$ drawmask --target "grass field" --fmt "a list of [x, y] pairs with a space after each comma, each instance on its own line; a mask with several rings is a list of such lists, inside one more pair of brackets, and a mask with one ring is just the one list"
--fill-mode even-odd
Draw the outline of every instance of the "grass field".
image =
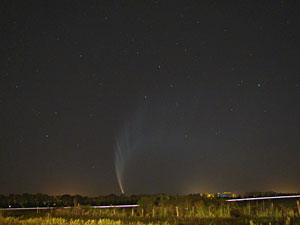
[[283, 224], [287, 225], [292, 224], [299, 224], [299, 220], [294, 220], [288, 217], [284, 220], [279, 220], [269, 221], [267, 220], [263, 221], [259, 221], [243, 219], [233, 219], [235, 220], [229, 219], [225, 220], [217, 219], [208, 219], [204, 220], [198, 219], [188, 220], [180, 219], [168, 221], [162, 221], [158, 220], [150, 221], [141, 221], [138, 219], [131, 221], [119, 219], [118, 220], [110, 219], [83, 219], [73, 218], [69, 219], [57, 217], [38, 217], [28, 218], [0, 217], [0, 225], [39, 225], [43, 224], [48, 225], [65, 225], [69, 224], [74, 225], [119, 225], [123, 224], [134, 225], [152, 225], [156, 224], [161, 225], [197, 224], [210, 225], [215, 224], [219, 224], [230, 225], [237, 224], [262, 225]]
[[67, 209], [59, 208], [52, 210], [28, 211], [30, 210], [12, 211], [2, 211], [0, 218], [0, 224], [20, 224], [24, 225], [47, 224], [51, 225], [58, 224], [70, 224], [79, 225], [84, 224], [88, 225], [105, 224], [109, 225], [120, 224], [142, 225], [143, 224], [161, 224], [163, 225], [180, 224], [193, 225], [191, 224], [209, 225], [213, 224], [234, 225], [238, 224], [245, 225], [262, 225], [283, 224], [287, 225], [292, 224], [300, 224], [300, 210], [295, 199], [285, 200], [241, 202], [227, 202], [222, 199], [205, 199], [194, 201], [187, 201], [187, 199], [178, 199], [174, 201], [161, 202], [155, 205], [150, 197], [144, 197], [138, 202], [140, 206], [136, 208], [127, 208], [93, 209], [88, 206], [79, 206]]

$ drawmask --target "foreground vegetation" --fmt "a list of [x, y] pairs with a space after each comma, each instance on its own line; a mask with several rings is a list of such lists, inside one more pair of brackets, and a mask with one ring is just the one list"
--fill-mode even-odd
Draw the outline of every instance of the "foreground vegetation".
[[[240, 224], [261, 225], [283, 224], [287, 225], [292, 224], [300, 224], [300, 208], [299, 199], [285, 199], [243, 202], [226, 202], [224, 198], [216, 198], [215, 196], [207, 195], [169, 196], [161, 193], [160, 195], [137, 196], [131, 197], [120, 196], [123, 202], [140, 205], [135, 208], [122, 208], [94, 209], [87, 205], [81, 205], [82, 202], [76, 198], [69, 202], [74, 206], [67, 209], [60, 207], [49, 210], [19, 211], [3, 211], [0, 217], [0, 224], [50, 224], [72, 224], [76, 225], [83, 224], [89, 225], [96, 224], [130, 224], [134, 225], [151, 224], [161, 224], [165, 225], [170, 224], [220, 224], [229, 225]], [[16, 201], [12, 203], [19, 204]], [[52, 204], [60, 204], [55, 202]]]
[[119, 225], [123, 224], [132, 225], [168, 225], [191, 224], [197, 224], [210, 225], [215, 224], [230, 225], [237, 224], [244, 225], [242, 224], [257, 225], [262, 225], [283, 224], [287, 225], [294, 224], [299, 224], [299, 221], [293, 220], [289, 217], [284, 220], [267, 221], [243, 220], [201, 220], [185, 221], [181, 220], [165, 221], [141, 221], [137, 220], [133, 221], [120, 220], [106, 219], [97, 219], [99, 220], [91, 219], [71, 219], [52, 217], [43, 217], [27, 218], [1, 217], [0, 215], [0, 224], [3, 225], [63, 225], [68, 225], [66, 224], [75, 225]]
[[[40, 224], [49, 225], [101, 225], [119, 225], [124, 224], [121, 220], [116, 220], [118, 221], [107, 219], [100, 219], [96, 220], [90, 219], [86, 220], [80, 219], [68, 219], [70, 220], [63, 218], [49, 218], [51, 217], [45, 218], [40, 217], [36, 218], [26, 218], [28, 219], [21, 218], [5, 217], [7, 218], [1, 217], [0, 218], [0, 224], [3, 225], [42, 225]], [[156, 223], [145, 223], [137, 221], [138, 222], [130, 222], [125, 224], [131, 225], [153, 225], [158, 223], [154, 222]], [[163, 225], [169, 225], [169, 223], [165, 222], [159, 224]]]

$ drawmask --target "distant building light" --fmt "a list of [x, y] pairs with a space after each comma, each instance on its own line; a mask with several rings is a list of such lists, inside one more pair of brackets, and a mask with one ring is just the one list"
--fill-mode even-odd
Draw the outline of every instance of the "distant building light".
[[223, 192], [222, 194], [218, 193], [218, 196], [222, 198], [235, 198], [236, 196], [237, 195], [231, 192]]

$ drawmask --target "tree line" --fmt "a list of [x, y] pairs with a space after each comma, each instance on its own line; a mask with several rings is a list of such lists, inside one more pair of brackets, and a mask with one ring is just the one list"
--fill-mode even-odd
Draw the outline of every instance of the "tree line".
[[138, 204], [147, 208], [148, 206], [157, 205], [176, 205], [186, 203], [192, 203], [206, 198], [206, 199], [214, 197], [214, 195], [204, 194], [177, 195], [160, 194], [150, 195], [133, 195], [129, 196], [112, 194], [104, 196], [92, 197], [83, 196], [79, 195], [74, 195], [64, 194], [66, 195], [53, 196], [45, 194], [37, 193], [39, 194], [31, 194], [25, 193], [23, 194], [18, 194], [0, 195], [0, 208], [6, 208], [10, 207], [14, 208], [21, 207], [60, 207], [84, 205], [86, 206], [101, 205], [123, 205]]
[[53, 196], [45, 194], [37, 193], [39, 194], [31, 194], [25, 193], [23, 194], [10, 194], [6, 196], [4, 195], [0, 195], [0, 208], [6, 208], [10, 207], [14, 208], [19, 207], [61, 207], [83, 205], [107, 205], [130, 204], [136, 204], [138, 200], [138, 196], [132, 196], [128, 197], [124, 196], [120, 196], [112, 194], [106, 196], [90, 197], [78, 195], [74, 195], [64, 194], [66, 195]]
[[[145, 208], [154, 206], [173, 205], [180, 205], [184, 204], [193, 205], [200, 201], [204, 201], [209, 199], [211, 201], [215, 200], [219, 202], [225, 201], [225, 199], [218, 197], [220, 195], [206, 194], [175, 195], [162, 194], [146, 195], [133, 195], [129, 196], [112, 194], [103, 196], [94, 197], [90, 197], [78, 195], [74, 195], [64, 194], [66, 195], [53, 196], [45, 194], [37, 193], [39, 194], [31, 194], [26, 193], [22, 194], [18, 194], [0, 195], [0, 208], [6, 208], [10, 207], [14, 208], [19, 207], [60, 207], [84, 205], [86, 206], [101, 205], [117, 205], [138, 204], [145, 207]], [[245, 197], [272, 196], [284, 195], [279, 193], [271, 192], [265, 193], [263, 192], [253, 192], [245, 194]]]

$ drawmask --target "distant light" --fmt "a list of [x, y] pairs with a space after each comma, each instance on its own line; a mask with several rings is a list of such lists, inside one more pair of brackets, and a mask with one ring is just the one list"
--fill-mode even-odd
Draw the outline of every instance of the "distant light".
[[149, 97], [145, 95], [144, 98], [145, 99], [147, 99]]
[[300, 198], [300, 195], [295, 195], [291, 196], [283, 196], [267, 197], [263, 197], [251, 198], [235, 199], [231, 199], [225, 201], [231, 202], [240, 201], [244, 201], [259, 200], [274, 199], [278, 199], [293, 198]]
[[47, 134], [44, 136], [47, 138], [50, 136]]
[[128, 208], [137, 207], [140, 205], [114, 205], [110, 206], [91, 206], [91, 208]]
[[259, 87], [261, 87], [261, 84], [259, 83], [256, 85]]
[[[9, 207], [10, 208], [0, 208], [0, 211], [6, 211], [23, 210], [38, 210], [36, 209], [43, 210], [56, 209], [56, 207], [37, 207], [21, 208], [12, 208], [10, 204]], [[110, 206], [90, 206], [90, 208], [97, 208], [101, 209], [102, 207], [102, 209], [107, 208], [131, 208], [140, 206], [138, 205], [112, 205]], [[69, 209], [73, 207], [68, 206], [66, 207], [62, 207], [65, 209]]]

